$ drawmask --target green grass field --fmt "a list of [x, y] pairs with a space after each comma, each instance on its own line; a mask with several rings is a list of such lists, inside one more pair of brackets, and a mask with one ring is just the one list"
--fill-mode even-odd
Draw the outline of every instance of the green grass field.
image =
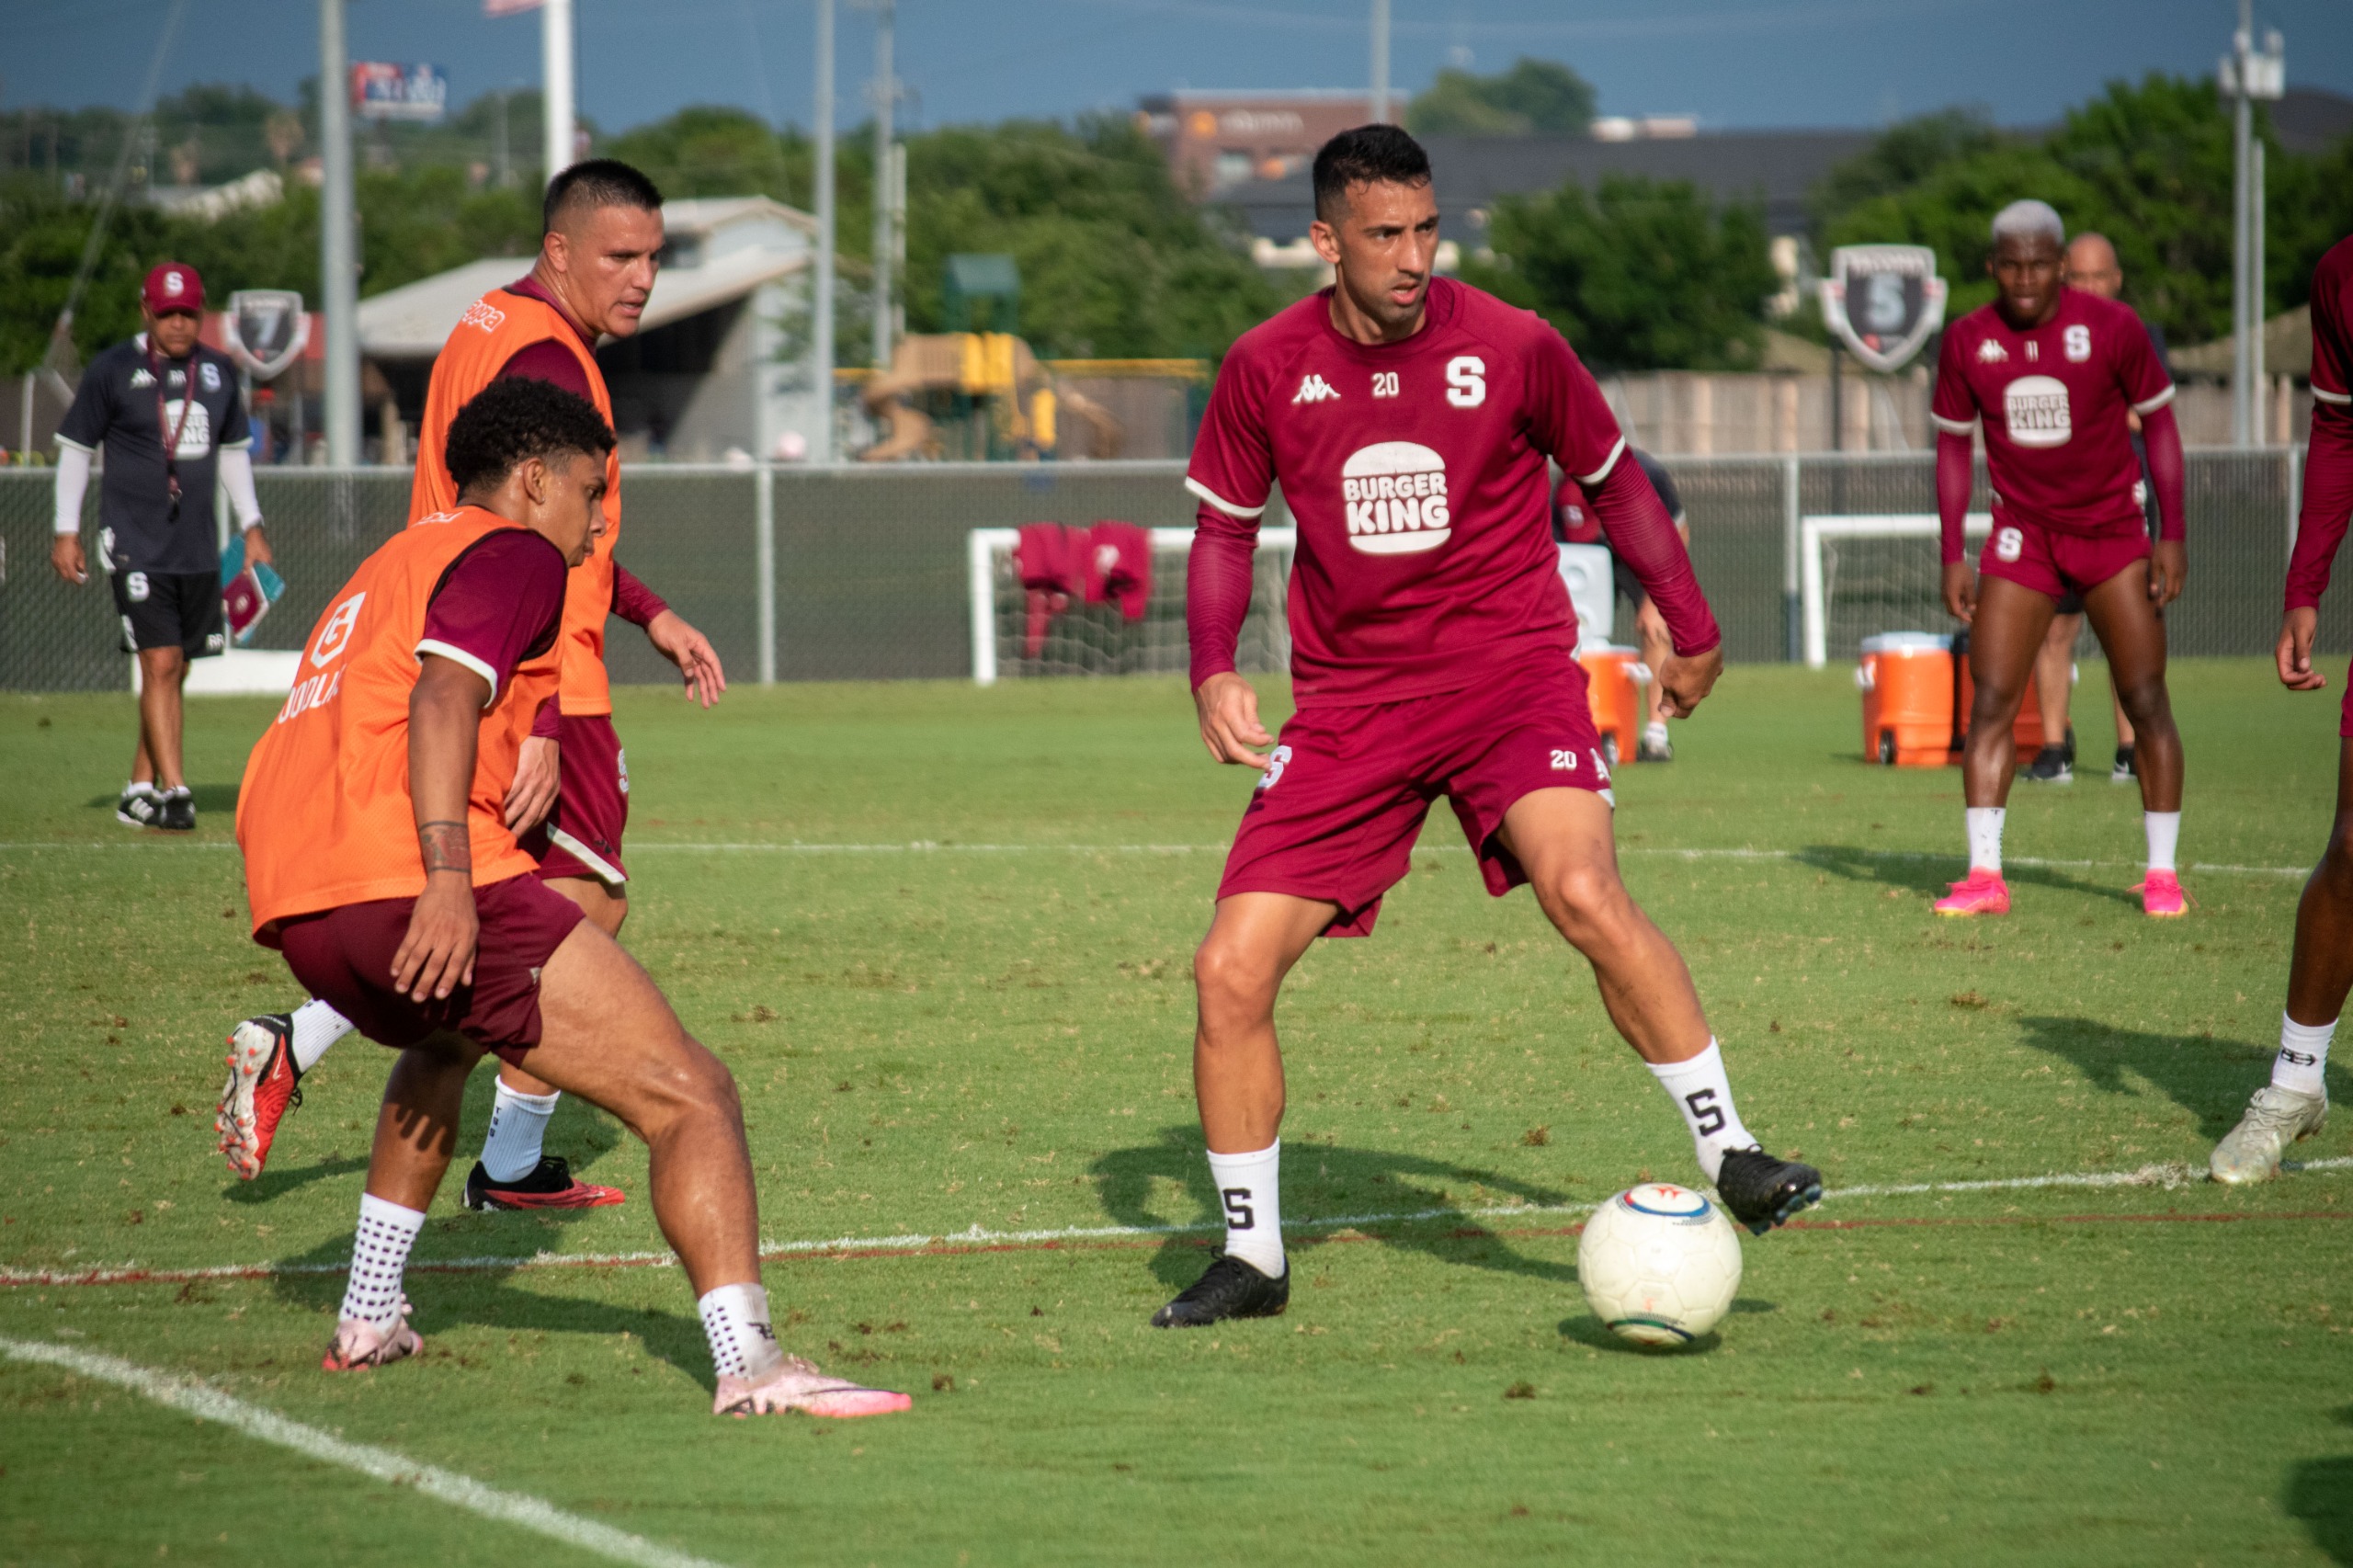
[[[1665, 1358], [1620, 1347], [1587, 1315], [1574, 1283], [1575, 1210], [1642, 1177], [1695, 1180], [1688, 1136], [1526, 894], [1489, 901], [1442, 807], [1372, 940], [1324, 945], [1301, 966], [1282, 1011], [1292, 1086], [1285, 1194], [1298, 1287], [1285, 1318], [1180, 1335], [1144, 1326], [1215, 1235], [1189, 1089], [1189, 961], [1248, 778], [1203, 759], [1176, 682], [739, 688], [708, 716], [661, 692], [624, 691], [618, 713], [633, 779], [631, 947], [743, 1083], [770, 1242], [935, 1237], [779, 1255], [767, 1275], [787, 1344], [917, 1398], [909, 1416], [851, 1425], [712, 1420], [702, 1334], [675, 1268], [529, 1260], [656, 1250], [641, 1149], [598, 1112], [567, 1100], [549, 1146], [633, 1196], [626, 1207], [563, 1218], [465, 1215], [445, 1191], [409, 1277], [426, 1355], [375, 1374], [322, 1375], [386, 1053], [354, 1039], [316, 1069], [261, 1181], [232, 1181], [210, 1148], [222, 1035], [236, 1017], [299, 999], [280, 960], [248, 942], [228, 810], [266, 701], [197, 702], [189, 730], [203, 823], [195, 843], [136, 835], [111, 821], [131, 733], [128, 698], [0, 699], [0, 992], [10, 1082], [0, 1138], [0, 1266], [14, 1271], [282, 1265], [249, 1277], [0, 1286], [0, 1340], [59, 1343], [207, 1381], [251, 1403], [716, 1562], [2353, 1562], [2353, 1168], [2313, 1168], [2251, 1193], [2187, 1180], [2267, 1072], [2302, 865], [2319, 851], [2335, 780], [2335, 698], [2290, 699], [2255, 663], [2189, 664], [2174, 680], [2191, 758], [2184, 922], [2138, 914], [2139, 801], [2104, 776], [2012, 801], [2013, 917], [1946, 924], [1927, 903], [1961, 869], [1958, 772], [1866, 768], [1847, 673], [1738, 668], [1678, 738], [1678, 761], [1620, 776], [1628, 881], [1689, 958], [1758, 1135], [1824, 1167], [1834, 1191], [1814, 1224], [1751, 1242], [1739, 1308], [1712, 1344]], [[483, 1563], [599, 1559], [165, 1407], [103, 1381], [0, 1355], [0, 1563]], [[2149, 1169], [2140, 1185], [1863, 1192], [1857, 1189]], [[1186, 1226], [1046, 1243], [1008, 1233]], [[2105, 718], [2084, 698], [2085, 757], [2105, 756]], [[2334, 1127], [2305, 1155], [2353, 1154]]]

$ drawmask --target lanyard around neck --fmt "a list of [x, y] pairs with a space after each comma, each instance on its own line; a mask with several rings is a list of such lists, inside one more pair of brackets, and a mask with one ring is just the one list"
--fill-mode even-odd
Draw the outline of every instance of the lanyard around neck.
[[159, 436], [163, 437], [164, 460], [169, 504], [169, 521], [177, 522], [182, 496], [176, 472], [176, 453], [195, 400], [195, 356], [188, 356], [184, 377], [182, 409], [177, 423], [168, 422], [165, 388], [168, 365], [159, 357], [151, 335], [147, 347], [147, 358], [153, 384]]

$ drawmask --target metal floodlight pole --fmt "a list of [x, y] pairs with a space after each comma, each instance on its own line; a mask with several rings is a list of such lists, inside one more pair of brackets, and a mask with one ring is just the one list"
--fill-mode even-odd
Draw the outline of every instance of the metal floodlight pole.
[[814, 199], [817, 225], [813, 296], [813, 349], [819, 427], [813, 435], [810, 460], [825, 463], [834, 458], [833, 372], [835, 359], [835, 316], [836, 229], [835, 39], [835, 0], [816, 0], [815, 80], [813, 116], [814, 123]]
[[2251, 131], [2251, 107], [2245, 77], [2251, 41], [2251, 0], [2239, 0], [2240, 25], [2234, 36], [2229, 85], [2234, 96], [2234, 208], [2233, 296], [2234, 346], [2231, 408], [2233, 446], [2247, 446], [2250, 436], [2248, 370], [2249, 229], [2247, 218]]
[[324, 371], [324, 415], [323, 423], [328, 464], [339, 467], [358, 464], [361, 454], [360, 377], [356, 313], [357, 256], [349, 105], [349, 77], [344, 23], [344, 0], [320, 0], [320, 130], [322, 149], [321, 280], [325, 335]]
[[1372, 0], [1370, 28], [1372, 121], [1384, 124], [1391, 119], [1390, 48], [1391, 40], [1391, 0]]
[[2251, 138], [2248, 196], [2248, 291], [2246, 344], [2248, 420], [2252, 445], [2268, 445], [2265, 341], [2265, 147], [2260, 138]]
[[2278, 29], [2268, 30], [2259, 51], [2253, 32], [2253, 0], [2240, 0], [2238, 27], [2233, 38], [2233, 52], [2222, 60], [2218, 71], [2218, 88], [2234, 98], [2234, 339], [2232, 418], [2234, 445], [2248, 446], [2257, 434], [2263, 364], [2260, 339], [2263, 327], [2263, 153], [2255, 135], [2251, 106], [2256, 99], [2276, 100], [2285, 93], [2284, 40]]
[[874, 144], [872, 266], [872, 361], [877, 371], [888, 369], [891, 360], [893, 321], [892, 312], [893, 239], [893, 175], [894, 110], [898, 85], [893, 74], [894, 0], [872, 0], [876, 16], [875, 76], [872, 88], [875, 114]]
[[545, 0], [542, 9], [543, 117], [545, 179], [551, 179], [576, 161], [574, 18], [572, 0]]

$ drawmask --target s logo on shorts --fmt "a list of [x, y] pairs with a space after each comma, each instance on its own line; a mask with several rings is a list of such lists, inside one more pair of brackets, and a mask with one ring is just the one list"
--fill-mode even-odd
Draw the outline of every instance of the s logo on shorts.
[[151, 591], [148, 576], [145, 573], [133, 571], [127, 574], [125, 579], [126, 595], [131, 603], [143, 603], [149, 598]]
[[626, 763], [625, 749], [616, 748], [616, 761], [619, 792], [625, 796], [630, 792], [630, 779]]
[[2016, 562], [2021, 556], [2023, 545], [2022, 531], [2011, 526], [1997, 530], [1993, 540], [1996, 558], [2006, 562]]
[[1293, 754], [1292, 748], [1287, 745], [1278, 745], [1270, 754], [1268, 763], [1255, 789], [1262, 792], [1270, 790], [1279, 783]]

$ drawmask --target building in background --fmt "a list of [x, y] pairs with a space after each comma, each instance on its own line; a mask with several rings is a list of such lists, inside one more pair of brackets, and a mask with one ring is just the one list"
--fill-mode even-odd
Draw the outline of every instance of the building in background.
[[1367, 123], [1372, 116], [1370, 94], [1362, 89], [1303, 89], [1264, 92], [1186, 90], [1142, 98], [1136, 119], [1139, 128], [1161, 146], [1179, 187], [1199, 199], [1217, 197], [1246, 186], [1294, 180], [1303, 186], [1315, 152], [1336, 133]]

